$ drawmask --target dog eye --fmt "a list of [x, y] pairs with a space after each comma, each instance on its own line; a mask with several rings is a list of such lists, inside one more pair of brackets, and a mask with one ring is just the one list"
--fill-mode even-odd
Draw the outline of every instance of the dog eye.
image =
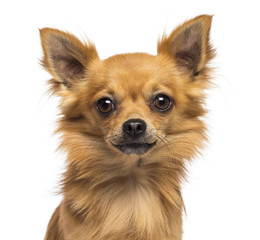
[[171, 98], [164, 94], [158, 94], [155, 98], [153, 103], [156, 109], [157, 110], [162, 111], [166, 111], [171, 108], [172, 103]]
[[98, 110], [102, 113], [111, 113], [109, 112], [113, 111], [114, 107], [114, 105], [111, 99], [110, 99], [106, 97], [105, 98], [101, 98], [101, 99], [97, 101], [97, 106]]

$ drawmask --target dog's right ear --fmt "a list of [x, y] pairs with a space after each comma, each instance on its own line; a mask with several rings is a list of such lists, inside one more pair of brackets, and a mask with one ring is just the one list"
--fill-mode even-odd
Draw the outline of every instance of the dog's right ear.
[[83, 79], [85, 74], [87, 70], [88, 64], [94, 59], [99, 58], [95, 46], [92, 44], [84, 44], [73, 35], [65, 32], [54, 29], [44, 28], [40, 30], [41, 43], [44, 55], [42, 60], [42, 64], [45, 68], [54, 78], [50, 80], [51, 86], [51, 91], [56, 92], [65, 88], [71, 88], [77, 82]]

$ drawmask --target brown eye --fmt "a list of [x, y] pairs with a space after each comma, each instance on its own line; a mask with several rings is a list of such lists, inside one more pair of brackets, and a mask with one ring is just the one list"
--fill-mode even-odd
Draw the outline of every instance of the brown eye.
[[172, 103], [171, 99], [166, 95], [164, 94], [160, 94], [156, 96], [154, 100], [154, 105], [156, 109], [156, 110], [161, 111], [166, 111], [171, 108]]
[[111, 99], [110, 99], [106, 97], [105, 98], [101, 98], [101, 99], [97, 101], [97, 107], [100, 112], [106, 114], [111, 113], [109, 112], [113, 111], [114, 107], [114, 105]]

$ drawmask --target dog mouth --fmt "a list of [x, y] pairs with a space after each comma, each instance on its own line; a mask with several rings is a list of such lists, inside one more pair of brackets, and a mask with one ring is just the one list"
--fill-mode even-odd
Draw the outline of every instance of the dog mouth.
[[134, 143], [118, 144], [114, 144], [112, 143], [113, 146], [125, 154], [129, 155], [131, 154], [135, 154], [140, 155], [144, 154], [150, 150], [157, 142], [157, 141], [152, 142], [154, 143]]

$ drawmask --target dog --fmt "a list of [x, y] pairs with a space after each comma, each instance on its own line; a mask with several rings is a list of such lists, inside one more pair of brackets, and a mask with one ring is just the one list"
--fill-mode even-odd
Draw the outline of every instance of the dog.
[[116, 55], [101, 61], [93, 43], [80, 41], [72, 34], [55, 29], [47, 28], [40, 29], [40, 34], [43, 52], [42, 65], [53, 77], [49, 82], [51, 93], [60, 97], [59, 109], [61, 114], [57, 130], [61, 137], [59, 149], [65, 152], [67, 157], [66, 168], [61, 184], [62, 201], [54, 213], [48, 225], [44, 240], [182, 240], [182, 215], [185, 208], [181, 192], [181, 185], [186, 175], [185, 165], [199, 152], [207, 138], [203, 117], [206, 113], [205, 104], [205, 90], [211, 86], [211, 77], [212, 73], [209, 63], [215, 54], [209, 39], [212, 16], [202, 15], [185, 22], [173, 30], [169, 36], [164, 35], [158, 42], [157, 55], [151, 55], [144, 53], [132, 53]]

